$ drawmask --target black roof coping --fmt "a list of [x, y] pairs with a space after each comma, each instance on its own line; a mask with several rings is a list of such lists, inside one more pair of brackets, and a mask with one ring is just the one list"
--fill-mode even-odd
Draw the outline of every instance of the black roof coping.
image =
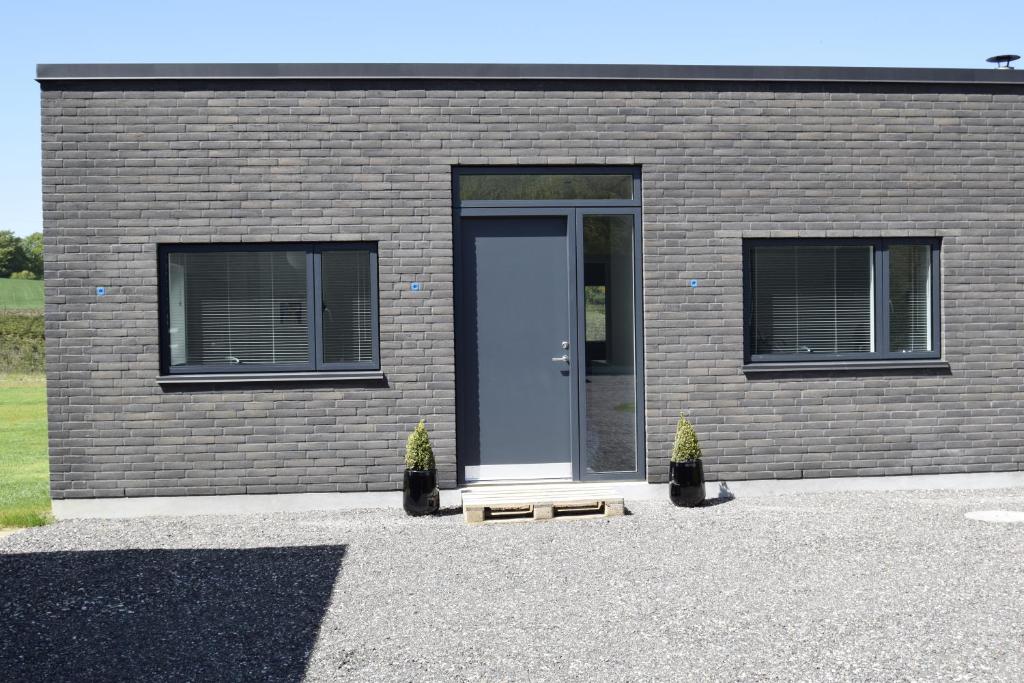
[[118, 80], [273, 80], [277, 79], [364, 80], [446, 80], [679, 81], [834, 82], [982, 84], [1024, 84], [1024, 70], [992, 69], [766, 66], [645, 65], [561, 64], [373, 63], [252, 63], [127, 64], [38, 64], [36, 80], [40, 82]]

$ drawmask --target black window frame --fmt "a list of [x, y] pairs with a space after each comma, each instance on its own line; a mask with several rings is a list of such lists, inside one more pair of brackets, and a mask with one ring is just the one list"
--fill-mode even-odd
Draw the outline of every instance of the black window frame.
[[[166, 375], [191, 375], [237, 373], [241, 374], [310, 373], [348, 371], [380, 371], [379, 304], [378, 247], [377, 242], [275, 242], [271, 243], [240, 243], [164, 244], [158, 245], [159, 311], [161, 374]], [[309, 357], [307, 363], [271, 364], [170, 365], [169, 256], [176, 253], [259, 252], [269, 251], [303, 251], [306, 258], [306, 270], [309, 347]], [[372, 360], [365, 362], [323, 362], [323, 333], [320, 313], [322, 305], [321, 255], [326, 252], [343, 250], [369, 251]]]
[[[891, 238], [744, 238], [743, 243], [743, 322], [744, 362], [748, 364], [795, 363], [805, 362], [811, 364], [830, 361], [853, 362], [932, 360], [941, 358], [941, 237], [895, 237]], [[875, 351], [854, 353], [823, 353], [819, 352], [776, 354], [752, 354], [753, 276], [752, 250], [759, 246], [872, 246], [872, 277], [874, 316], [872, 334]], [[889, 258], [888, 247], [896, 245], [926, 245], [930, 247], [931, 325], [930, 336], [932, 349], [928, 351], [896, 352], [890, 350], [890, 318], [888, 306], [889, 282]]]

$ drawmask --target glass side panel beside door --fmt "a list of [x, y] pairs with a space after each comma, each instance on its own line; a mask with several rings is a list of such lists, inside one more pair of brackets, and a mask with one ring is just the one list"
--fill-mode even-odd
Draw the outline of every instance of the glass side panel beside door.
[[588, 214], [583, 216], [583, 249], [584, 265], [583, 304], [585, 335], [585, 428], [583, 456], [587, 470], [594, 473], [637, 471], [637, 412], [636, 395], [634, 283], [634, 214]]

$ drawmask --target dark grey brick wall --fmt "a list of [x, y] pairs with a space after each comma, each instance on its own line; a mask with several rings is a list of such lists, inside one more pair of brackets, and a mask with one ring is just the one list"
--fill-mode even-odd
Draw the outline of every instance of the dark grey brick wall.
[[[404, 436], [421, 415], [430, 423], [444, 486], [455, 484], [450, 167], [459, 164], [638, 164], [643, 168], [648, 471], [651, 481], [664, 481], [676, 414], [686, 409], [703, 440], [709, 477], [730, 479], [1020, 470], [1024, 462], [1024, 350], [1024, 249], [1018, 231], [1024, 212], [1024, 91], [1015, 87], [682, 84], [658, 86], [601, 84], [469, 83], [398, 84], [326, 82], [46, 84], [43, 94], [43, 164], [51, 466], [54, 497], [399, 489]], [[158, 385], [156, 246], [162, 242], [371, 240], [379, 242], [383, 383], [162, 389]], [[796, 236], [940, 236], [943, 241], [943, 343], [950, 369], [813, 373], [749, 377], [742, 373], [741, 239]], [[412, 278], [425, 284], [418, 294], [407, 289]], [[697, 290], [682, 285], [699, 277]]]

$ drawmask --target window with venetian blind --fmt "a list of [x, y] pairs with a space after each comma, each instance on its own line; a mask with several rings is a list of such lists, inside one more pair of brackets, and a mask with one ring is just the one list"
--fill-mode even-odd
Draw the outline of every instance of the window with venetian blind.
[[338, 244], [244, 245], [178, 245], [161, 248], [164, 320], [164, 362], [169, 373], [269, 372], [378, 369], [376, 245], [363, 243]]
[[939, 241], [900, 239], [896, 240], [747, 240], [744, 244], [747, 355], [752, 362], [934, 358], [939, 357]]

